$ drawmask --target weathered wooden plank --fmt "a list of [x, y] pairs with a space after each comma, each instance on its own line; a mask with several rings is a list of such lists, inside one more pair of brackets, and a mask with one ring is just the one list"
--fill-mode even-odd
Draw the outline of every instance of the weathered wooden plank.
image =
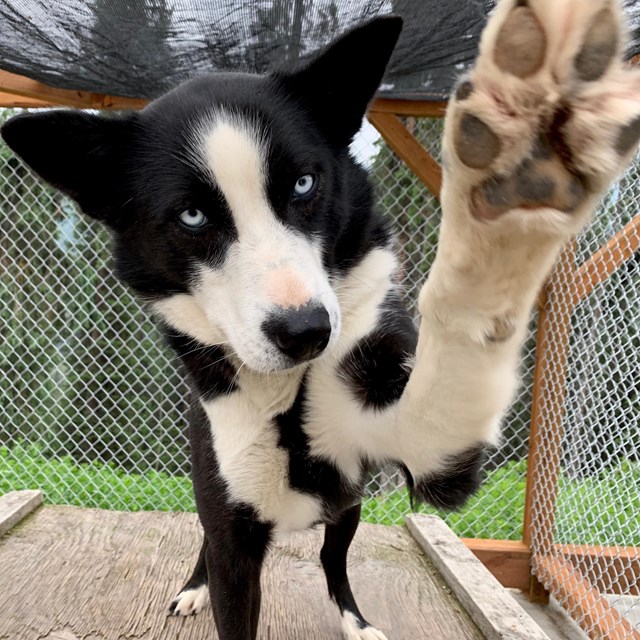
[[547, 636], [533, 620], [440, 518], [434, 516], [414, 515], [406, 519], [409, 529], [488, 640], [549, 640]]
[[[3, 595], [0, 636], [4, 640], [124, 640], [195, 639], [216, 638], [210, 609], [190, 618], [166, 618], [166, 607], [190, 573], [199, 548], [202, 532], [195, 514], [124, 513], [63, 507], [44, 507], [24, 525], [0, 541], [0, 591]], [[431, 637], [441, 640], [482, 640], [482, 635], [409, 534], [403, 528], [361, 525], [351, 549], [349, 566], [352, 586], [364, 614], [393, 640], [412, 640]], [[342, 636], [336, 607], [329, 601], [319, 558], [323, 532], [319, 529], [293, 535], [287, 543], [275, 546], [266, 563], [262, 584], [264, 597], [258, 638], [272, 640], [337, 640]]]
[[0, 537], [8, 531], [35, 509], [43, 503], [43, 495], [41, 491], [35, 490], [23, 490], [19, 491], [14, 491], [0, 496]]

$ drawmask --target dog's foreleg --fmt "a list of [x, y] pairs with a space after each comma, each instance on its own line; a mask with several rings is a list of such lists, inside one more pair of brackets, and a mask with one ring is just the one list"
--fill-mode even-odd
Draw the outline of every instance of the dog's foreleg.
[[[621, 11], [615, 0], [530, 0], [526, 2], [501, 0], [485, 31], [475, 69], [459, 87], [447, 113], [444, 144], [445, 164], [442, 229], [436, 261], [420, 295], [421, 326], [415, 365], [398, 407], [394, 441], [418, 496], [452, 507], [474, 488], [481, 448], [499, 438], [499, 423], [516, 390], [519, 355], [533, 303], [564, 242], [586, 225], [603, 191], [631, 158], [640, 136], [640, 73], [625, 67], [620, 59], [624, 44]], [[438, 500], [447, 491], [451, 497]]]
[[209, 589], [216, 627], [220, 640], [256, 640], [261, 602], [261, 592], [260, 579], [263, 559], [267, 546], [256, 542], [250, 532], [248, 536], [241, 535], [252, 526], [247, 522], [241, 522], [228, 531], [217, 531], [209, 542], [205, 553], [207, 570], [209, 579]]

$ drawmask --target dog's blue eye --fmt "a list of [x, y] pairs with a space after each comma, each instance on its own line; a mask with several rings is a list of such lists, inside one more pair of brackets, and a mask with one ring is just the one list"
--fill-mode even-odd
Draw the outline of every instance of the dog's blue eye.
[[294, 188], [294, 195], [298, 197], [302, 197], [310, 195], [314, 188], [316, 184], [316, 176], [308, 174], [299, 178], [296, 182]]
[[206, 216], [200, 211], [196, 209], [187, 209], [181, 213], [178, 217], [179, 221], [185, 226], [193, 229], [202, 227], [207, 224], [208, 220]]

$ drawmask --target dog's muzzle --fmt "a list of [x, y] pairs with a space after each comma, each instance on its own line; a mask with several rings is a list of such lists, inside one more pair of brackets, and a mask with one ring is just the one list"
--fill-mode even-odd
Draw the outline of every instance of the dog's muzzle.
[[276, 345], [279, 351], [295, 363], [305, 362], [319, 356], [324, 350], [329, 342], [332, 330], [329, 315], [326, 308], [319, 304], [310, 304], [297, 308], [281, 308], [262, 324], [262, 330], [272, 343]]

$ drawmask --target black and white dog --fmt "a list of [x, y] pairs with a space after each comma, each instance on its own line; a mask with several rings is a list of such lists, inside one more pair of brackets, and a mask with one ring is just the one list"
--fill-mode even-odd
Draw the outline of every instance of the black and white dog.
[[601, 193], [631, 157], [640, 133], [640, 76], [619, 62], [624, 40], [619, 8], [613, 0], [501, 0], [484, 34], [477, 64], [451, 101], [446, 122], [442, 229], [437, 258], [420, 296], [421, 322], [419, 340], [401, 301], [392, 237], [387, 221], [376, 211], [366, 173], [349, 155], [349, 145], [376, 90], [402, 26], [398, 17], [380, 18], [350, 32], [301, 69], [264, 76], [221, 74], [190, 80], [135, 114], [110, 118], [67, 110], [17, 116], [1, 130], [6, 142], [44, 179], [74, 198], [85, 212], [111, 228], [116, 273], [160, 316], [168, 340], [189, 373], [194, 389], [190, 432], [195, 493], [205, 536], [197, 567], [170, 609], [177, 615], [196, 613], [210, 596], [220, 640], [256, 639], [259, 618], [261, 565], [275, 535], [325, 523], [325, 540], [321, 555], [330, 594], [339, 607], [347, 639], [381, 639], [386, 637], [368, 624], [355, 603], [346, 574], [346, 554], [358, 524], [363, 484], [371, 468], [392, 462], [404, 469], [413, 498], [455, 508], [477, 487], [482, 448], [497, 439], [500, 419], [515, 389], [518, 355], [532, 304], [564, 241], [586, 224]]

